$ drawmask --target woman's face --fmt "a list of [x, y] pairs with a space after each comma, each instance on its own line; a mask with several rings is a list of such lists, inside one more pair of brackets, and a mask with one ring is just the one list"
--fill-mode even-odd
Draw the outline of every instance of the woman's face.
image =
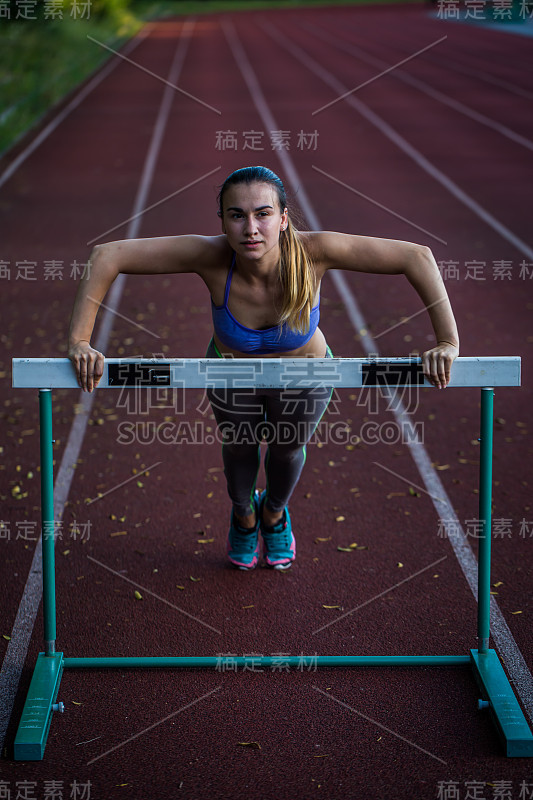
[[279, 233], [286, 228], [288, 219], [287, 208], [281, 211], [276, 189], [269, 184], [256, 182], [251, 184], [239, 184], [230, 186], [226, 191], [223, 198], [222, 230], [227, 236], [230, 246], [239, 256], [256, 261], [271, 253], [279, 258]]

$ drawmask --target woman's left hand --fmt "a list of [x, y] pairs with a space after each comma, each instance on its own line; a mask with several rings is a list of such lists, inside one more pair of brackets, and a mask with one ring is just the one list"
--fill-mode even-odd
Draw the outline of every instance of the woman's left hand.
[[449, 382], [452, 363], [459, 354], [459, 348], [447, 342], [441, 342], [435, 347], [423, 353], [422, 358], [423, 371], [426, 378], [436, 387], [441, 388], [445, 388]]

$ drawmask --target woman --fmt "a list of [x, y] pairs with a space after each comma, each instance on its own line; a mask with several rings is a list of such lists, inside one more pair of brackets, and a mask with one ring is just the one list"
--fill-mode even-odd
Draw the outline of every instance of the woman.
[[[73, 311], [69, 337], [69, 355], [82, 389], [90, 392], [103, 374], [104, 356], [89, 345], [97, 309], [118, 274], [198, 273], [210, 290], [214, 329], [205, 357], [333, 357], [319, 326], [320, 281], [328, 269], [336, 268], [362, 272], [406, 275], [428, 309], [438, 344], [422, 354], [423, 374], [436, 386], [443, 389], [449, 381], [451, 365], [459, 351], [458, 332], [448, 297], [434, 257], [429, 248], [412, 243], [330, 232], [297, 232], [289, 218], [283, 184], [274, 173], [263, 167], [249, 167], [234, 171], [225, 181], [218, 196], [223, 235], [214, 236], [186, 235], [112, 242], [94, 247], [86, 280], [80, 282]], [[239, 389], [209, 390], [208, 394], [217, 423], [223, 432], [223, 463], [232, 508], [227, 545], [230, 562], [241, 569], [253, 569], [259, 562], [261, 531], [266, 565], [278, 569], [288, 569], [295, 557], [295, 541], [287, 505], [301, 473], [306, 457], [305, 447], [332, 397], [329, 389], [317, 388], [298, 391]], [[297, 434], [269, 442], [265, 463], [267, 486], [260, 497], [255, 489], [260, 460], [261, 425], [266, 421], [277, 427], [290, 421]]]

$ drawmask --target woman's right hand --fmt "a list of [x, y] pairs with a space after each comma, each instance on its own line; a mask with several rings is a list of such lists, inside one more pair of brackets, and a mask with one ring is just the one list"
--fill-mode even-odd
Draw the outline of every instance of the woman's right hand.
[[104, 366], [104, 355], [100, 352], [91, 347], [90, 342], [81, 340], [70, 347], [68, 357], [74, 367], [79, 386], [82, 390], [91, 392], [97, 385], [103, 374]]

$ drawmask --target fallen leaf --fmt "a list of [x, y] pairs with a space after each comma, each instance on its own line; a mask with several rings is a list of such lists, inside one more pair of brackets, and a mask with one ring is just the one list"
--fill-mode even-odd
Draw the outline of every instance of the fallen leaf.
[[390, 492], [386, 497], [386, 499], [389, 499], [393, 497], [402, 496], [406, 496], [405, 493], [406, 492]]
[[192, 576], [190, 576], [190, 580], [195, 582], [199, 582], [201, 580], [200, 578], [196, 578]]
[[352, 552], [354, 548], [348, 547], [337, 546], [337, 550], [339, 551], [348, 552]]
[[511, 614], [516, 615], [523, 613], [521, 610], [519, 611], [511, 612]]
[[330, 541], [332, 537], [316, 537], [314, 540], [315, 543]]
[[3, 634], [3, 638], [8, 641], [12, 640], [11, 639], [11, 637], [7, 635]]
[[357, 543], [353, 542], [355, 543], [351, 543], [349, 546], [350, 549], [356, 549], [357, 547]]
[[409, 487], [409, 494], [412, 496], [420, 497], [420, 493], [415, 491], [413, 487]]
[[249, 747], [253, 749], [261, 749], [260, 743], [256, 741], [252, 741], [250, 742], [238, 742], [237, 744], [240, 746]]
[[402, 562], [398, 562], [397, 565], [397, 567], [402, 568], [404, 566]]
[[446, 464], [442, 465], [437, 465], [436, 468], [438, 471], [442, 471], [450, 468], [450, 466], [449, 464]]
[[345, 521], [345, 517], [341, 515], [341, 516], [336, 517], [336, 521], [338, 522]]
[[313, 758], [322, 758], [329, 757], [329, 754], [323, 754], [319, 755], [314, 755]]
[[499, 581], [495, 583], [492, 585], [496, 588], [504, 584], [503, 583], [502, 581], [501, 581]]
[[184, 590], [185, 588], [184, 586], [180, 585], [176, 585], [176, 589], [177, 588], [181, 590]]
[[198, 539], [197, 541], [200, 543], [210, 543], [214, 541], [214, 538], [209, 538], [211, 539]]
[[339, 605], [324, 605], [323, 603], [322, 607], [328, 609], [339, 609], [342, 607]]
[[117, 532], [112, 532], [110, 535], [110, 537], [114, 537], [118, 536], [125, 535], [129, 532], [125, 531], [115, 531]]
[[136, 481], [136, 485], [140, 488], [143, 488], [143, 484], [144, 485], [141, 481], [137, 480], [139, 481]]
[[68, 549], [66, 550], [61, 553], [65, 556], [69, 554], [70, 552], [70, 550]]
[[241, 608], [245, 609], [252, 608], [254, 607], [253, 603], [252, 605], [242, 606]]
[[137, 600], [142, 600], [142, 596], [138, 590], [135, 590], [134, 595]]
[[71, 700], [72, 704], [80, 706], [83, 704], [81, 702], [73, 701], [72, 701]]

